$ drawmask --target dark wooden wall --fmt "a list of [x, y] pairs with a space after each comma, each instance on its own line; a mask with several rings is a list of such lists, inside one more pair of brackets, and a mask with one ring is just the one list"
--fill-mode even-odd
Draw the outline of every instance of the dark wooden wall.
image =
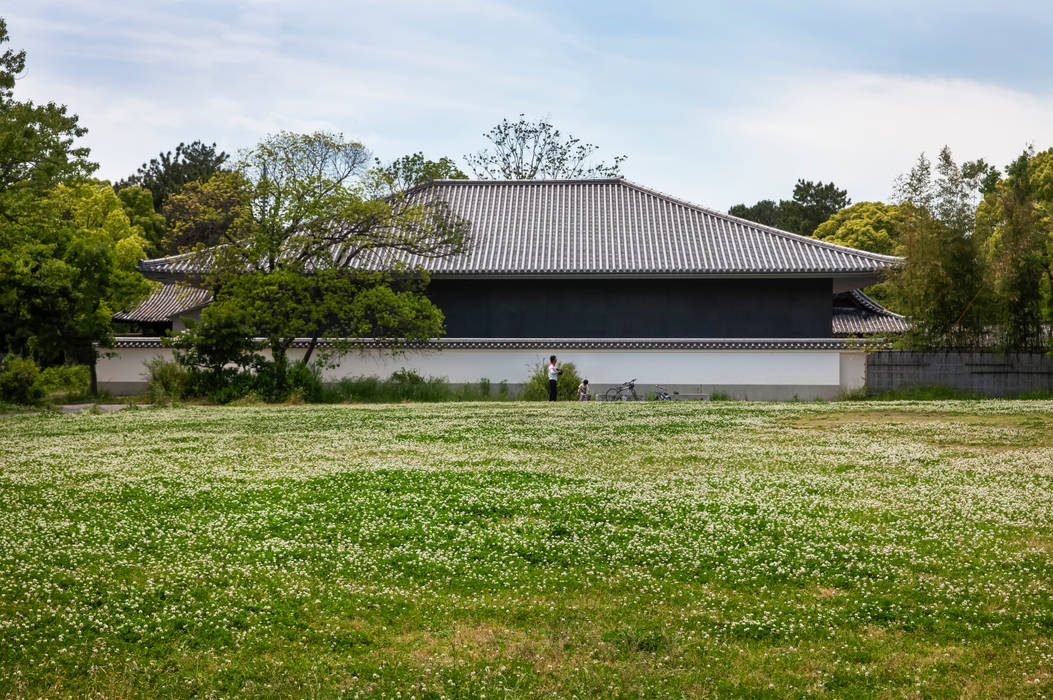
[[477, 280], [433, 279], [427, 294], [446, 313], [447, 337], [661, 338], [678, 337], [705, 338], [825, 338], [831, 336], [831, 279], [750, 279], [541, 279]]

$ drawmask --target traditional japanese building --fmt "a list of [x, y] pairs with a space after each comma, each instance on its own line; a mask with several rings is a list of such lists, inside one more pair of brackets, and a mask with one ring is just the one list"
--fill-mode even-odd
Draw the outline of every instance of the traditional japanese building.
[[[444, 199], [453, 211], [471, 222], [471, 245], [464, 253], [439, 259], [400, 255], [400, 263], [427, 270], [432, 278], [427, 293], [446, 315], [447, 335], [441, 341], [395, 356], [365, 340], [328, 376], [386, 374], [403, 366], [460, 384], [485, 378], [515, 386], [525, 380], [529, 366], [552, 353], [574, 363], [598, 387], [630, 379], [684, 388], [693, 393], [720, 393], [760, 399], [831, 397], [862, 385], [866, 362], [862, 347], [847, 337], [903, 332], [906, 323], [858, 290], [879, 281], [901, 259], [840, 246], [764, 226], [695, 205], [618, 178], [562, 181], [437, 181], [410, 191], [410, 196]], [[208, 304], [207, 293], [187, 285], [202, 271], [200, 254], [142, 261], [138, 269], [165, 286], [139, 307], [116, 317], [155, 332]], [[127, 337], [116, 343], [123, 356], [161, 349], [157, 339]], [[114, 389], [123, 380], [114, 374]]]

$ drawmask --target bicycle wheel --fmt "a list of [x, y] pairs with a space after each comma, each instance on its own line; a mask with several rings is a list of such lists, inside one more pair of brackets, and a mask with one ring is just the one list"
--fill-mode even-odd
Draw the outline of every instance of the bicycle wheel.
[[604, 401], [614, 401], [618, 400], [619, 390], [620, 389], [616, 387], [612, 387], [605, 392], [604, 397]]

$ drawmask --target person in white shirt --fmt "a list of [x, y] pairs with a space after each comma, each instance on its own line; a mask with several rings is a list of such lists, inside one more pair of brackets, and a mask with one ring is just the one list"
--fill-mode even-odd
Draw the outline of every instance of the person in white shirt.
[[553, 354], [550, 358], [550, 363], [547, 371], [549, 387], [549, 401], [557, 401], [557, 393], [558, 377], [563, 371], [557, 367], [557, 357]]

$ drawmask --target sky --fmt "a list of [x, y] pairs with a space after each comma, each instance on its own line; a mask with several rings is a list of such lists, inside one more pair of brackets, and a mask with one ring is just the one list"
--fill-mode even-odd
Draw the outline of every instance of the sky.
[[336, 131], [363, 143], [383, 162], [421, 150], [428, 158], [454, 157], [468, 173], [463, 156], [486, 147], [484, 132], [504, 118], [548, 119], [562, 131], [599, 146], [598, 159], [627, 155], [621, 172], [632, 181], [721, 211], [738, 202], [789, 198], [797, 178], [836, 182], [855, 201], [888, 200], [895, 178], [910, 168], [922, 151], [931, 155], [947, 144], [959, 161], [983, 158], [1002, 167], [1031, 143], [1040, 150], [1053, 146], [1053, 6], [1049, 0], [987, 2], [968, 0], [788, 0], [661, 2], [534, 0], [346, 0], [6, 0], [0, 12], [7, 22], [12, 48], [27, 50], [27, 69], [16, 84], [16, 98], [64, 103], [80, 117], [100, 177], [116, 181], [134, 172], [140, 164], [184, 141], [203, 140], [234, 154], [276, 131]]

